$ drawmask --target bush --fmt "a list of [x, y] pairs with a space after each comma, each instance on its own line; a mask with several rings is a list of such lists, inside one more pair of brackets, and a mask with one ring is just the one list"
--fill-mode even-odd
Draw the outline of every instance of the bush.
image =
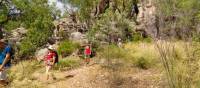
[[76, 58], [64, 58], [66, 59], [62, 59], [59, 61], [60, 62], [56, 64], [54, 68], [56, 70], [58, 70], [63, 69], [67, 67], [72, 68], [79, 66], [79, 64], [80, 60]]
[[128, 56], [126, 52], [124, 52], [126, 51], [120, 48], [115, 45], [110, 45], [105, 47], [104, 46], [104, 50], [103, 48], [101, 52], [100, 50], [100, 56], [105, 59], [119, 59], [124, 60], [122, 59], [127, 59]]
[[74, 52], [75, 50], [79, 48], [79, 44], [75, 43], [71, 41], [66, 41], [68, 40], [64, 41], [59, 44], [58, 51], [59, 55], [62, 55], [64, 57], [68, 56]]
[[[32, 55], [34, 54], [32, 53], [36, 50], [36, 46], [31, 43], [32, 42], [26, 41], [22, 41], [20, 48], [19, 55], [21, 57], [28, 57]], [[31, 46], [31, 47], [30, 48], [30, 46]]]
[[133, 41], [138, 42], [136, 41], [141, 41], [143, 39], [141, 35], [139, 33], [135, 33], [133, 36]]
[[150, 63], [149, 60], [144, 58], [145, 57], [141, 57], [137, 59], [135, 63], [136, 66], [143, 69], [148, 69], [150, 67]]
[[132, 38], [132, 41], [137, 42], [141, 41], [150, 43], [152, 40], [152, 38], [150, 37], [143, 38], [140, 33], [135, 33]]
[[[8, 30], [12, 29], [16, 27], [21, 26], [26, 29], [28, 30], [28, 31], [22, 41], [19, 42], [22, 42], [20, 46], [20, 57], [29, 57], [32, 55], [33, 55], [37, 48], [41, 47], [46, 44], [48, 39], [52, 36], [53, 30], [52, 30], [54, 25], [53, 24], [52, 10], [54, 9], [47, 5], [46, 6], [47, 2], [43, 0], [41, 1], [37, 1], [31, 0], [30, 3], [27, 3], [27, 1], [21, 0], [13, 0], [12, 2], [15, 6], [18, 10], [19, 9], [23, 10], [23, 15], [20, 15], [20, 18], [16, 20], [10, 20], [7, 24], [6, 22], [5, 27]], [[34, 21], [33, 19], [34, 17]]]
[[103, 50], [99, 51], [99, 56], [104, 62], [102, 64], [104, 67], [113, 69], [117, 69], [121, 67], [122, 65], [126, 65], [129, 64], [129, 60], [133, 57], [129, 54], [128, 54], [126, 50], [118, 47], [115, 45], [111, 45], [107, 46], [101, 49]]
[[[34, 53], [37, 48], [42, 46], [47, 43], [49, 37], [52, 33], [51, 29], [50, 31], [49, 28], [47, 28], [45, 29], [40, 30], [36, 29], [30, 29], [27, 34], [26, 38], [22, 40], [22, 42], [20, 46], [20, 50], [19, 55], [21, 57], [29, 57], [34, 54]], [[51, 26], [50, 24], [49, 26]]]
[[152, 43], [143, 43], [145, 42], [141, 43], [140, 42], [138, 43], [129, 43], [125, 45], [125, 49], [129, 52], [127, 52], [129, 56], [133, 57], [131, 58], [130, 59], [130, 63], [134, 64], [133, 65], [143, 69], [146, 69], [157, 66], [159, 61], [159, 56], [157, 51]]
[[13, 21], [8, 21], [8, 23], [4, 26], [7, 31], [10, 31], [19, 27], [20, 27], [21, 22]]

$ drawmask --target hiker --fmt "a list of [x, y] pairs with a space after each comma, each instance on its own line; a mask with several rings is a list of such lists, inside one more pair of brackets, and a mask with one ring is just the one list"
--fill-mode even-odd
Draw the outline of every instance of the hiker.
[[123, 46], [121, 38], [118, 38], [118, 41], [117, 46], [120, 48], [124, 47]]
[[7, 79], [7, 72], [5, 72], [9, 69], [7, 68], [10, 68], [11, 64], [11, 57], [12, 51], [11, 46], [6, 44], [4, 40], [0, 40], [0, 84], [5, 86], [6, 85], [8, 84]]
[[91, 48], [91, 46], [89, 44], [85, 46], [84, 52], [85, 60], [86, 64], [89, 64], [90, 62], [90, 57], [92, 53]]
[[49, 49], [47, 56], [46, 54], [45, 58], [44, 62], [45, 60], [46, 70], [46, 74], [47, 78], [46, 79], [48, 80], [50, 75], [52, 75], [53, 78], [53, 74], [52, 74], [49, 72], [52, 68], [58, 61], [57, 58], [58, 60], [57, 54], [54, 50], [53, 46], [50, 45], [48, 48], [48, 51]]

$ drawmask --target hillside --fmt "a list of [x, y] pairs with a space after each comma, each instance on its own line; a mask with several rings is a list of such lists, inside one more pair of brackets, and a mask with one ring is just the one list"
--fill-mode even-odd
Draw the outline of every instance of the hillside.
[[[200, 53], [200, 0], [0, 0], [0, 38], [4, 43], [0, 43], [0, 60], [2, 57], [5, 46], [9, 45], [14, 54], [12, 54], [12, 66], [8, 71], [8, 78], [9, 84], [1, 87], [10, 88], [198, 88], [200, 85], [200, 71], [199, 67]], [[50, 78], [46, 77], [46, 72], [48, 66], [47, 62], [49, 58], [54, 60], [55, 58], [59, 60], [50, 70]], [[91, 62], [88, 64], [88, 58], [91, 58]], [[53, 52], [57, 50], [57, 54]], [[48, 56], [49, 55], [56, 55], [54, 56]]]

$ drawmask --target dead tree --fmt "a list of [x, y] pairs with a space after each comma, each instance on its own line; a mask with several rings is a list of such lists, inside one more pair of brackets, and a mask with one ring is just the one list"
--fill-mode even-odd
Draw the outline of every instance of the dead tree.
[[109, 8], [110, 2], [110, 0], [101, 0], [98, 5], [97, 5], [95, 14], [93, 15], [96, 17], [98, 17], [100, 14], [105, 13], [106, 9]]

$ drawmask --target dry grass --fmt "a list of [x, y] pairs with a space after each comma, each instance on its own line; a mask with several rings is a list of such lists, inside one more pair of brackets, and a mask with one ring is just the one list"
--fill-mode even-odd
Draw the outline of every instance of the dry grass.
[[[83, 67], [84, 69], [80, 68], [79, 67], [77, 71], [78, 77], [74, 77], [77, 79], [69, 79], [75, 82], [80, 81], [84, 79], [78, 79], [82, 77], [89, 80], [85, 86], [91, 85], [89, 81], [98, 80], [98, 81], [92, 84], [92, 85], [97, 86], [95, 83], [105, 84], [111, 88], [125, 87], [123, 88], [131, 88], [132, 86], [136, 87], [145, 88], [149, 86], [153, 86], [152, 88], [156, 87], [161, 88], [166, 87], [166, 81], [168, 79], [169, 87], [176, 88], [197, 88], [200, 84], [200, 60], [200, 52], [199, 50], [200, 48], [198, 43], [196, 44], [188, 42], [172, 42], [160, 41], [155, 43], [143, 43], [145, 42], [129, 43], [125, 44], [124, 48], [119, 48], [115, 46], [110, 46], [100, 52], [102, 56], [99, 58], [105, 58], [104, 65], [100, 64], [100, 67], [104, 67], [97, 69], [100, 71], [94, 72], [97, 67]], [[42, 82], [33, 76], [31, 75], [34, 73], [38, 73], [40, 74], [44, 73], [44, 69], [41, 64], [36, 61], [24, 61], [12, 67], [10, 73], [10, 77], [12, 80], [11, 88], [44, 88], [46, 84]], [[76, 67], [81, 63], [76, 59], [78, 58], [71, 57], [65, 58], [67, 59], [62, 59], [60, 65], [57, 66], [57, 68], [64, 68], [62, 69]], [[88, 77], [85, 75], [90, 75], [92, 74], [98, 78], [94, 77], [94, 79], [89, 79], [93, 77]], [[58, 82], [58, 84], [64, 82], [71, 82], [64, 79], [62, 82]], [[59, 70], [56, 70], [57, 74], [64, 74], [63, 72], [59, 72]], [[163, 74], [163, 70], [167, 74], [165, 75]], [[50, 85], [56, 85], [56, 83]], [[97, 59], [93, 61], [98, 61]], [[98, 64], [94, 66], [99, 66]], [[73, 87], [73, 85], [70, 86]]]
[[136, 66], [141, 68], [146, 69], [153, 67], [154, 67], [159, 64], [159, 54], [157, 50], [155, 48], [154, 44], [150, 43], [139, 42], [137, 43], [129, 43], [125, 45], [125, 49], [130, 57], [133, 57], [129, 60], [131, 60], [132, 64]]
[[173, 42], [161, 41], [156, 42], [157, 48], [161, 57], [162, 58], [160, 58], [164, 68], [166, 75], [166, 77], [168, 80], [169, 87], [174, 88], [198, 88], [200, 79], [200, 73], [199, 75], [200, 69], [199, 70], [200, 63], [200, 58], [199, 56], [200, 52], [197, 46], [199, 46], [199, 44], [197, 44], [197, 45], [191, 42], [177, 42], [175, 43]]
[[[11, 85], [10, 83], [9, 88], [45, 88], [46, 83], [45, 78], [45, 68], [43, 63], [39, 63], [39, 62], [35, 60], [30, 60], [32, 61], [23, 61], [12, 67], [9, 71], [9, 80], [11, 80]], [[74, 57], [67, 57], [69, 58], [61, 59], [60, 62], [55, 66], [54, 70], [52, 70], [53, 73], [57, 73], [61, 71], [62, 70], [72, 68], [79, 66], [79, 64], [80, 60], [78, 58]]]

